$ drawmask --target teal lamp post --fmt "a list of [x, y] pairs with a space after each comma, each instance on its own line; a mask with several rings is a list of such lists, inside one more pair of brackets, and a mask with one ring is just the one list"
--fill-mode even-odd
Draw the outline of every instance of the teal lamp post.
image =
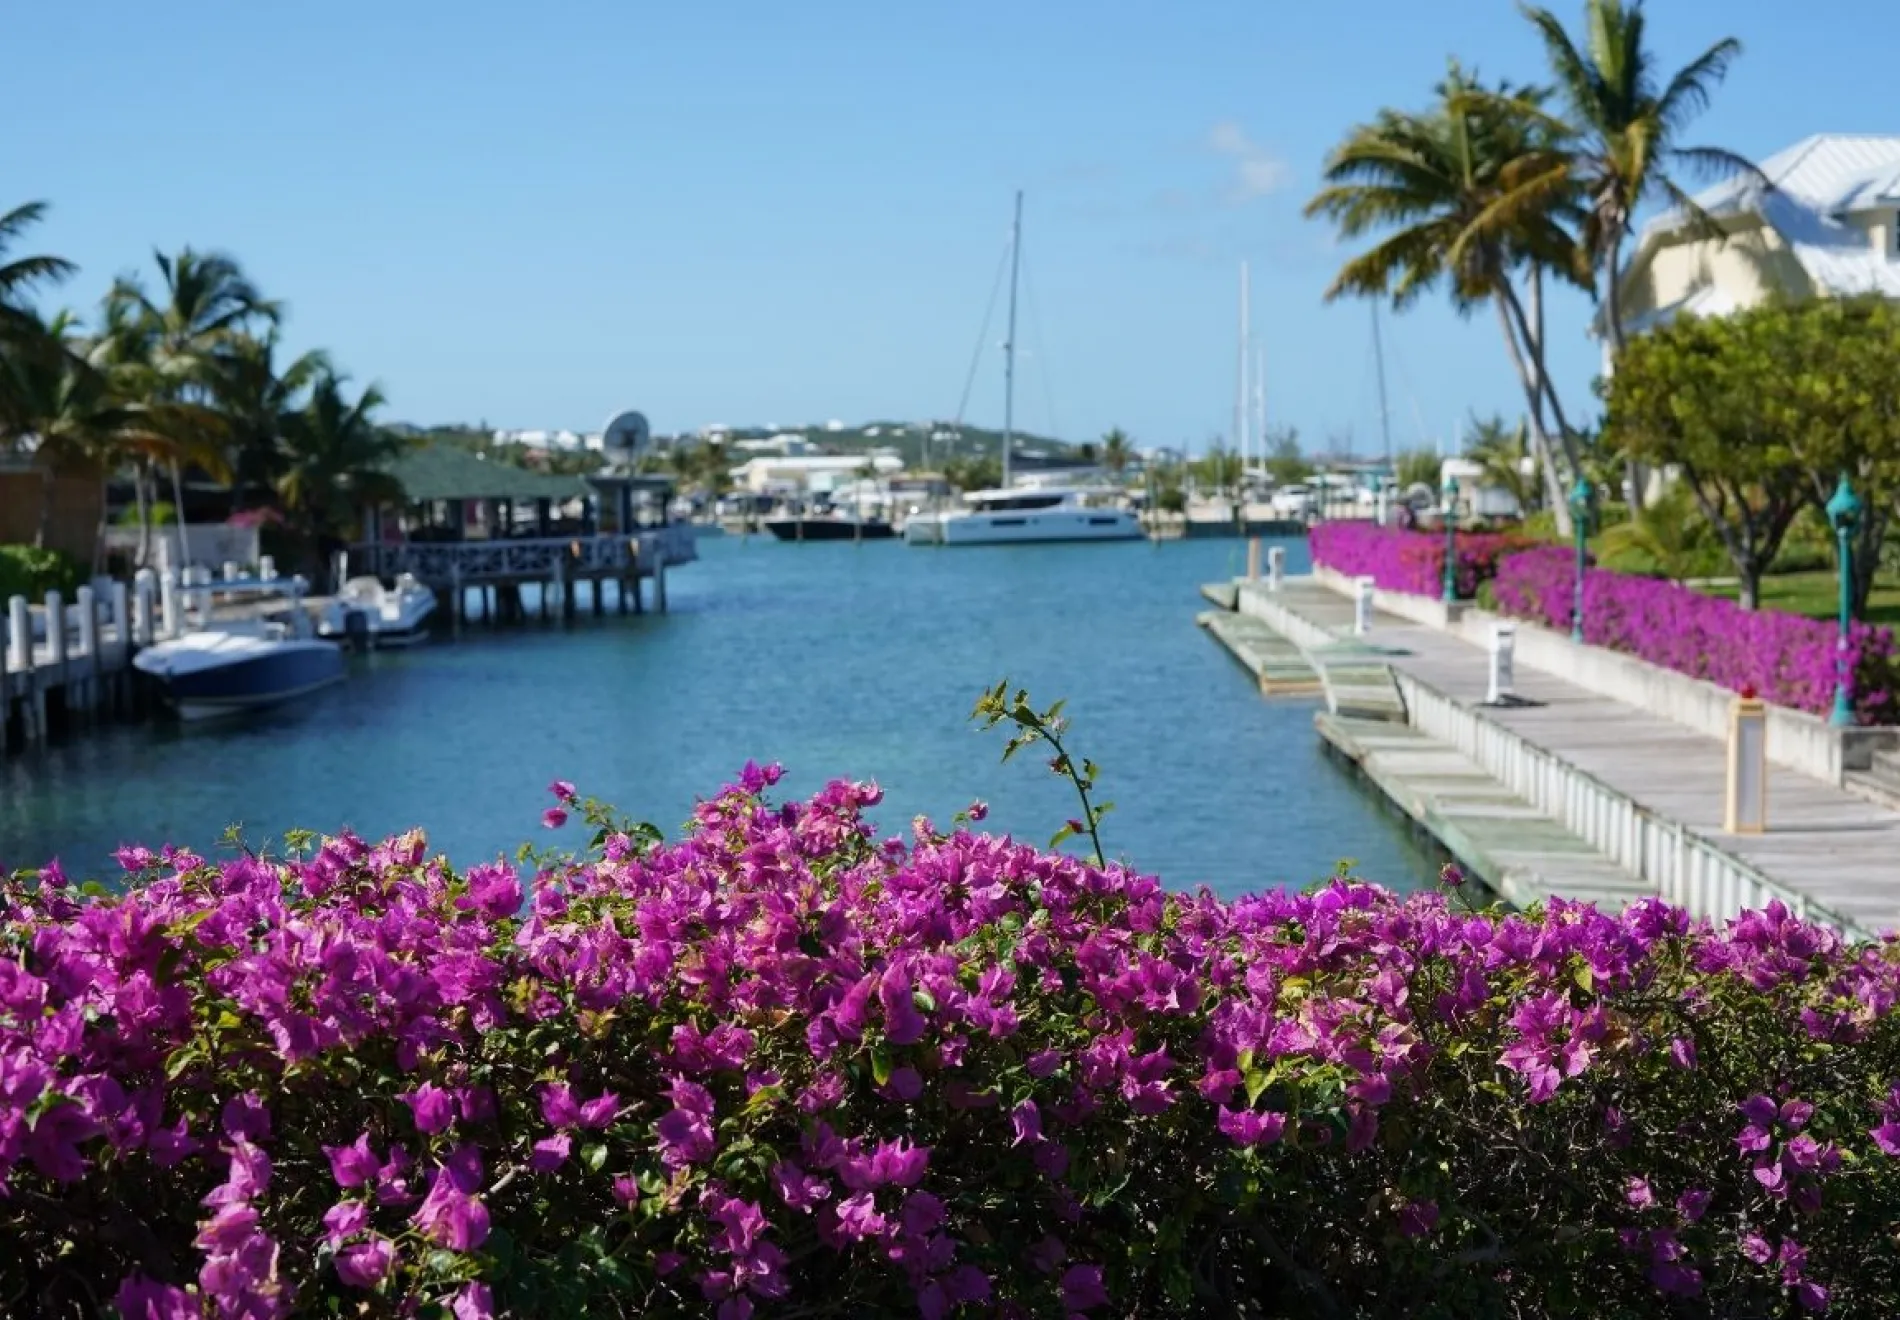
[[1863, 506], [1852, 489], [1847, 475], [1844, 471], [1839, 478], [1836, 490], [1824, 508], [1836, 537], [1839, 580], [1839, 632], [1834, 703], [1829, 723], [1837, 727], [1852, 726], [1855, 722], [1851, 689], [1852, 676], [1848, 666], [1852, 597], [1852, 540]]
[[1573, 518], [1573, 532], [1575, 544], [1575, 569], [1573, 590], [1572, 641], [1581, 644], [1584, 639], [1584, 591], [1587, 562], [1587, 542], [1591, 504], [1595, 492], [1586, 474], [1580, 475], [1568, 496]]
[[1456, 524], [1456, 508], [1458, 493], [1458, 483], [1454, 476], [1446, 476], [1442, 488], [1443, 503], [1442, 508], [1445, 536], [1445, 544], [1442, 599], [1449, 605], [1457, 600]]

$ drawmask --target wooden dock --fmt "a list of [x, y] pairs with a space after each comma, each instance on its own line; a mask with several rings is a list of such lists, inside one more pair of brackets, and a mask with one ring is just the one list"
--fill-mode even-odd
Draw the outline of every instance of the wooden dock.
[[1408, 725], [1457, 749], [1519, 792], [1549, 798], [1539, 805], [1671, 900], [1715, 916], [1777, 897], [1801, 913], [1863, 934], [1900, 928], [1900, 814], [1821, 781], [1775, 765], [1768, 769], [1768, 830], [1760, 835], [1730, 835], [1723, 830], [1727, 747], [1720, 741], [1518, 663], [1514, 687], [1523, 704], [1487, 706], [1488, 656], [1480, 648], [1433, 628], [1378, 612], [1367, 639], [1352, 638], [1352, 602], [1309, 579], [1289, 579], [1271, 598], [1254, 586], [1242, 586], [1242, 608], [1282, 613], [1289, 632], [1382, 646], [1395, 681], [1409, 694]]
[[1223, 611], [1209, 611], [1198, 615], [1196, 621], [1254, 676], [1264, 695], [1315, 695], [1322, 691], [1321, 677], [1294, 646], [1262, 622], [1249, 616]]
[[8, 601], [4, 631], [0, 636], [0, 752], [45, 742], [54, 732], [103, 715], [128, 713], [134, 698], [129, 661], [134, 648], [134, 627], [126, 592], [122, 584], [114, 591], [97, 596], [91, 587], [82, 588], [77, 603], [69, 603], [50, 592], [45, 605], [31, 605], [21, 596]]
[[1514, 793], [1462, 754], [1406, 725], [1382, 719], [1365, 719], [1322, 712], [1315, 721], [1322, 737], [1334, 751], [1352, 763], [1403, 812], [1435, 837], [1466, 871], [1510, 903], [1521, 908], [1557, 896], [1614, 910], [1653, 893], [1653, 888]]

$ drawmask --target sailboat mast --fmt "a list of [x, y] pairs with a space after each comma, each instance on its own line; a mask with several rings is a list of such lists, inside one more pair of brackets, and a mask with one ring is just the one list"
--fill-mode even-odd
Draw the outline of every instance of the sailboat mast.
[[1241, 262], [1241, 277], [1239, 310], [1238, 381], [1235, 436], [1242, 469], [1243, 485], [1250, 451], [1249, 438], [1250, 274], [1248, 261]]
[[1393, 461], [1386, 379], [1381, 338], [1378, 302], [1374, 299], [1371, 303], [1372, 313], [1372, 338], [1374, 352], [1385, 466], [1390, 469]]
[[1013, 402], [1018, 279], [1020, 262], [1023, 193], [1018, 189], [1015, 198], [1011, 245], [1010, 291], [1005, 349], [1005, 404], [1001, 459], [1002, 487], [1006, 489], [1011, 485], [1013, 436]]

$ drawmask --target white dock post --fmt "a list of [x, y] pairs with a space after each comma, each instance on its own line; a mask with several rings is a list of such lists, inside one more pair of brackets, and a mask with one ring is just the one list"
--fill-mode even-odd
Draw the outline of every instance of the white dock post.
[[1283, 547], [1277, 546], [1270, 548], [1267, 553], [1268, 565], [1268, 589], [1274, 591], [1280, 590], [1284, 583], [1285, 573], [1285, 551]]
[[157, 575], [151, 568], [139, 569], [134, 580], [132, 630], [129, 640], [138, 647], [151, 645], [154, 639], [154, 621], [157, 587]]
[[10, 598], [8, 605], [8, 618], [9, 622], [7, 644], [13, 658], [13, 666], [16, 672], [30, 674], [34, 667], [34, 652], [32, 638], [30, 608], [24, 596], [16, 595]]
[[1371, 576], [1360, 576], [1355, 579], [1354, 614], [1354, 634], [1360, 636], [1366, 635], [1371, 631], [1375, 581]]
[[1251, 582], [1257, 582], [1260, 576], [1261, 564], [1261, 542], [1259, 537], [1250, 537], [1248, 541], [1247, 566], [1247, 580]]
[[58, 671], [54, 681], [64, 683], [66, 676], [65, 670], [68, 658], [67, 616], [62, 594], [56, 589], [48, 589], [44, 599], [48, 647], [51, 661]]
[[82, 585], [76, 591], [76, 602], [79, 619], [79, 644], [81, 677], [73, 695], [79, 699], [68, 704], [90, 711], [96, 703], [98, 675], [100, 671], [99, 656], [99, 603], [91, 585]]
[[222, 579], [227, 582], [239, 580], [240, 576], [240, 567], [235, 561], [225, 561], [222, 565]]
[[1760, 834], [1766, 831], [1767, 762], [1766, 707], [1751, 689], [1745, 689], [1732, 705], [1728, 743], [1724, 831], [1731, 834]]
[[123, 646], [130, 638], [130, 588], [124, 580], [113, 579], [108, 590], [108, 608], [116, 642]]
[[23, 741], [30, 745], [44, 738], [44, 708], [35, 649], [33, 644], [30, 607], [25, 596], [15, 595], [9, 599], [9, 642], [15, 658], [16, 672], [20, 675], [19, 690]]
[[1490, 643], [1490, 673], [1486, 704], [1500, 704], [1514, 692], [1514, 649], [1515, 625], [1511, 623], [1497, 623], [1493, 627]]
[[177, 571], [167, 568], [160, 580], [161, 629], [166, 639], [178, 637], [181, 631], [180, 604], [180, 585]]
[[271, 581], [278, 577], [273, 555], [261, 555], [259, 561], [259, 578], [265, 581]]

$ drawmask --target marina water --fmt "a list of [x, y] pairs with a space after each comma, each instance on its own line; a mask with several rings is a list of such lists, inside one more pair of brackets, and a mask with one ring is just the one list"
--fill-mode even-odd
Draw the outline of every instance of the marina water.
[[[786, 765], [785, 793], [807, 793], [834, 776], [877, 780], [887, 795], [875, 815], [888, 832], [923, 814], [943, 825], [975, 799], [990, 803], [989, 827], [1040, 845], [1076, 810], [1072, 790], [1033, 752], [1002, 766], [1003, 732], [979, 733], [966, 717], [981, 689], [1007, 676], [1040, 706], [1066, 696], [1074, 751], [1100, 764], [1102, 793], [1117, 804], [1102, 828], [1109, 852], [1181, 889], [1205, 883], [1225, 894], [1315, 882], [1349, 859], [1363, 877], [1406, 889], [1429, 879], [1434, 865], [1399, 823], [1319, 749], [1311, 701], [1260, 698], [1251, 679], [1193, 625], [1199, 582], [1230, 578], [1244, 567], [1245, 543], [1234, 540], [936, 549], [894, 543], [786, 544], [759, 537], [707, 537], [699, 561], [670, 579], [670, 613], [466, 631], [458, 641], [352, 659], [349, 681], [300, 706], [218, 726], [143, 725], [93, 728], [63, 745], [0, 763], [0, 867], [36, 865], [56, 854], [74, 878], [115, 874], [109, 853], [122, 842], [177, 842], [218, 857], [218, 839], [235, 822], [249, 845], [279, 848], [286, 828], [353, 829], [372, 839], [418, 825], [459, 865], [512, 852], [523, 840], [580, 845], [580, 824], [551, 835], [539, 825], [548, 782], [557, 777], [671, 833], [749, 758]], [[1304, 542], [1287, 543], [1289, 572], [1305, 569]]]

